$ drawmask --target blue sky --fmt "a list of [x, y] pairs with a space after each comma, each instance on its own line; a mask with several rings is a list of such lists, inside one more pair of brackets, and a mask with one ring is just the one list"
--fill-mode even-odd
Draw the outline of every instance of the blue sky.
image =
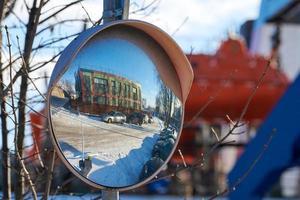
[[119, 39], [107, 39], [105, 40], [97, 40], [92, 43], [87, 44], [79, 53], [75, 59], [70, 66], [71, 66], [69, 70], [67, 70], [62, 79], [67, 79], [71, 81], [75, 84], [75, 80], [74, 75], [77, 71], [79, 67], [86, 69], [101, 71], [117, 75], [128, 79], [141, 84], [142, 98], [146, 98], [148, 105], [155, 107], [155, 99], [159, 91], [159, 87], [157, 78], [158, 73], [155, 66], [149, 57], [142, 50], [132, 43]]
[[[194, 52], [209, 53], [213, 53], [218, 47], [220, 42], [226, 38], [228, 31], [237, 31], [241, 23], [248, 19], [253, 19], [257, 17], [259, 12], [260, 0], [167, 0], [158, 0], [144, 12], [140, 12], [133, 14], [131, 13], [138, 9], [138, 5], [143, 4], [147, 5], [153, 0], [131, 0], [130, 19], [138, 19], [152, 23], [168, 33], [173, 37], [178, 44], [182, 47], [185, 52], [189, 53], [192, 47]], [[74, 24], [66, 24], [54, 29], [54, 32], [45, 32], [37, 37], [34, 47], [41, 43], [54, 39], [55, 37], [67, 35], [81, 30], [83, 26], [74, 26]], [[92, 20], [96, 21], [101, 17], [103, 0], [85, 0], [82, 4]], [[49, 48], [33, 55], [32, 62], [35, 63], [43, 61], [64, 48], [72, 40], [70, 39], [56, 45], [55, 48]], [[76, 5], [62, 14], [56, 17], [57, 21], [75, 18], [82, 19], [87, 17], [86, 12], [82, 9], [81, 5]], [[16, 36], [19, 36], [22, 48], [25, 37], [24, 30], [20, 29], [12, 28], [10, 32], [13, 49], [13, 53], [18, 53], [17, 47]], [[46, 11], [54, 7], [57, 10], [62, 5], [75, 0], [51, 0], [47, 5], [43, 12], [46, 13], [40, 18], [44, 19], [47, 15]], [[23, 1], [18, 1], [15, 12], [22, 21], [27, 22], [28, 18]], [[37, 71], [31, 74], [31, 77], [38, 77], [44, 75], [45, 72], [50, 75], [55, 63], [51, 63], [45, 68]], [[9, 27], [20, 26], [20, 22], [12, 15], [3, 23]], [[43, 79], [36, 83], [42, 92], [47, 90]], [[7, 60], [8, 56], [8, 51], [3, 48], [3, 58]], [[33, 90], [29, 92], [29, 97], [38, 94]], [[38, 109], [43, 107], [43, 105], [33, 106]], [[39, 30], [46, 26], [46, 23], [38, 29]], [[5, 34], [2, 41], [6, 42]], [[33, 1], [27, 0], [28, 4]], [[9, 75], [4, 77], [8, 79]]]

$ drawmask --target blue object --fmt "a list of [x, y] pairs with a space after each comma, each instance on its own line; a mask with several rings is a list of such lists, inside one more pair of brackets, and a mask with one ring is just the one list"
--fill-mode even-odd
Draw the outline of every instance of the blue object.
[[166, 178], [164, 179], [162, 179], [158, 181], [153, 181], [155, 182], [149, 183], [147, 186], [147, 190], [148, 188], [149, 193], [154, 194], [165, 194], [169, 191], [168, 190], [170, 184], [170, 180]]
[[[300, 74], [294, 82], [288, 89], [262, 125], [258, 131], [254, 139], [249, 143], [244, 152], [237, 162], [233, 169], [229, 174], [228, 179], [231, 187], [239, 181], [263, 151], [264, 153], [247, 176], [243, 180], [240, 184], [236, 186], [234, 191], [229, 194], [229, 198], [233, 200], [250, 200], [261, 199], [265, 194], [278, 179], [284, 170], [290, 167], [296, 166], [300, 164]], [[265, 146], [268, 142], [274, 131], [275, 131], [272, 139], [268, 147]]]

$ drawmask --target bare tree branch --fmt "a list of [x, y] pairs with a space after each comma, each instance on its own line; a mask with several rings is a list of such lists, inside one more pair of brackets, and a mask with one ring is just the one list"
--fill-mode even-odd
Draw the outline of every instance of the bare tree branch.
[[[29, 183], [32, 193], [34, 200], [37, 200], [37, 194], [34, 186], [30, 177], [29, 173], [26, 168], [21, 156], [20, 152], [22, 152], [23, 151], [19, 149], [18, 143], [17, 139], [18, 140], [17, 134], [15, 134], [15, 138], [14, 139], [16, 155], [18, 160], [18, 163], [20, 163], [23, 171], [24, 171], [25, 175], [25, 177]], [[11, 95], [13, 112], [15, 128], [15, 132], [16, 132], [18, 128], [17, 121], [17, 117], [16, 112], [14, 109], [15, 107], [14, 102], [14, 98], [13, 85], [10, 89], [11, 91]], [[7, 39], [9, 52], [9, 62], [11, 66], [11, 50], [10, 37], [9, 35], [7, 26], [5, 27]], [[12, 74], [12, 65], [10, 68], [10, 79], [11, 81], [13, 77]]]
[[57, 11], [53, 13], [47, 17], [43, 19], [38, 23], [41, 24], [42, 24], [50, 19], [54, 17], [71, 6], [75, 5], [81, 2], [82, 1], [84, 0], [78, 0], [73, 2], [72, 2], [63, 6], [62, 8]]

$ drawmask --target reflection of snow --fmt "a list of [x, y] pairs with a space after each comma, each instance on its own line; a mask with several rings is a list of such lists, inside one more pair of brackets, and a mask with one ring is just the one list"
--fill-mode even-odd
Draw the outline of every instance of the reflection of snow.
[[92, 170], [87, 174], [88, 178], [97, 183], [105, 186], [114, 187], [122, 187], [135, 184], [140, 181], [139, 177], [145, 163], [151, 158], [153, 147], [159, 137], [159, 133], [161, 129], [161, 122], [155, 117], [153, 123], [149, 124], [143, 124], [143, 126], [138, 126], [130, 124], [109, 124], [101, 121], [99, 116], [91, 116], [73, 113], [65, 109], [52, 108], [52, 113], [51, 117], [54, 127], [54, 132], [59, 142], [64, 155], [73, 166], [79, 171], [79, 162], [82, 158], [82, 141], [81, 128], [84, 134], [84, 158], [90, 157], [92, 160]]
[[[95, 182], [106, 186], [115, 187], [119, 187], [131, 185], [139, 182], [139, 177], [141, 172], [144, 165], [152, 156], [152, 150], [154, 145], [159, 137], [159, 134], [155, 134], [151, 137], [145, 138], [141, 144], [140, 148], [131, 150], [127, 155], [121, 152], [126, 152], [128, 148], [126, 145], [120, 147], [118, 151], [122, 153], [117, 154], [118, 158], [119, 159], [115, 159], [116, 153], [114, 148], [108, 149], [104, 152], [99, 152], [96, 154], [89, 154], [87, 151], [85, 154], [93, 157], [92, 160], [93, 167], [89, 174], [87, 175], [89, 179]], [[72, 165], [78, 170], [80, 170], [79, 165], [79, 160], [81, 160], [81, 155], [82, 153], [73, 147], [65, 143], [60, 143], [62, 149], [65, 156]], [[110, 153], [109, 150], [113, 150]]]
[[[119, 154], [119, 159], [114, 162], [112, 162], [105, 166], [103, 165], [98, 165], [93, 168], [94, 171], [89, 174], [88, 177], [93, 180], [96, 181], [101, 179], [103, 184], [112, 186], [117, 185], [124, 185], [122, 186], [131, 185], [136, 183], [140, 181], [139, 180], [140, 173], [145, 163], [151, 158], [152, 154], [152, 150], [155, 143], [158, 138], [158, 133], [150, 137], [145, 138], [140, 148], [131, 150], [128, 155]], [[111, 152], [112, 155], [115, 152]], [[123, 151], [120, 149], [121, 153]]]

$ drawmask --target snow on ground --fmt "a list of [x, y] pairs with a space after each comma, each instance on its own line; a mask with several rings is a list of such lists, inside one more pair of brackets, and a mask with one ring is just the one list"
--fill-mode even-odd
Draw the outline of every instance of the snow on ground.
[[53, 129], [62, 150], [65, 156], [68, 160], [76, 169], [80, 170], [79, 166], [79, 162], [83, 157], [92, 156], [92, 169], [87, 175], [88, 178], [99, 184], [112, 187], [121, 187], [135, 184], [140, 181], [139, 177], [144, 165], [151, 157], [153, 147], [159, 137], [159, 133], [162, 128], [162, 122], [156, 117], [153, 123], [140, 126], [129, 124], [110, 124], [100, 121], [97, 117], [73, 113], [65, 109], [51, 107], [51, 117], [54, 128]]

